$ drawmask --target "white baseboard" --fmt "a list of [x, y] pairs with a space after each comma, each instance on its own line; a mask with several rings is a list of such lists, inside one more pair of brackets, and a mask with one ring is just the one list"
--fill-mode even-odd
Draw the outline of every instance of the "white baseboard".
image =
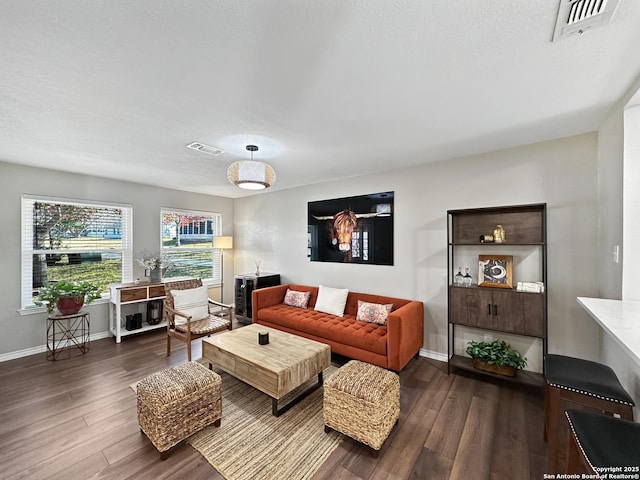
[[[42, 345], [12, 352], [9, 352], [4, 354], [0, 354], [0, 363], [2, 362], [38, 354], [42, 354], [46, 352], [46, 345], [44, 344]], [[109, 331], [105, 331], [90, 335], [90, 341], [92, 341], [110, 337], [112, 337], [112, 335]]]
[[420, 349], [419, 355], [425, 357], [447, 363], [448, 360], [447, 357], [447, 354], [433, 351], [424, 349]]

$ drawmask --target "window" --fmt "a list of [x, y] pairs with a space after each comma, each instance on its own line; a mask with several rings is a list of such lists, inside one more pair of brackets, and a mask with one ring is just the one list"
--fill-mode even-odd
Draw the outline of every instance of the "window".
[[32, 307], [41, 286], [58, 281], [91, 280], [104, 286], [103, 293], [108, 293], [108, 284], [132, 281], [132, 227], [131, 223], [132, 211], [131, 206], [93, 203], [73, 200], [48, 198], [22, 195], [22, 308]]
[[171, 265], [165, 274], [165, 278], [171, 278], [187, 276], [217, 283], [221, 283], [221, 259], [220, 250], [212, 248], [213, 237], [221, 235], [221, 215], [217, 213], [176, 210], [161, 208], [161, 235], [162, 255], [171, 261]]

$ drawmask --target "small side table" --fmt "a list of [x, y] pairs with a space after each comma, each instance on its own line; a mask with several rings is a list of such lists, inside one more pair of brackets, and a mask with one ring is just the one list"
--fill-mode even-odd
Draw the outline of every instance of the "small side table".
[[47, 332], [47, 351], [46, 356], [47, 360], [56, 360], [63, 352], [67, 352], [67, 358], [71, 357], [71, 352], [75, 347], [83, 354], [89, 350], [90, 334], [90, 329], [89, 312], [81, 311], [77, 313], [69, 315], [49, 315], [47, 321], [48, 321]]

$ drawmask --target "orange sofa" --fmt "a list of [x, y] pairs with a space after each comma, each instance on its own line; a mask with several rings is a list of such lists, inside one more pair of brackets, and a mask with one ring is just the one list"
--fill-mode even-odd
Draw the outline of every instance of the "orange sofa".
[[[332, 352], [399, 372], [419, 351], [423, 344], [423, 335], [424, 307], [422, 302], [362, 293], [349, 292], [343, 318], [314, 310], [319, 287], [290, 284], [286, 284], [254, 290], [252, 294], [252, 306], [253, 322], [321, 342], [330, 345]], [[388, 316], [386, 326], [356, 320], [358, 300], [381, 304], [394, 304]], [[298, 291], [311, 291], [308, 308], [293, 307], [283, 303], [287, 288]]]

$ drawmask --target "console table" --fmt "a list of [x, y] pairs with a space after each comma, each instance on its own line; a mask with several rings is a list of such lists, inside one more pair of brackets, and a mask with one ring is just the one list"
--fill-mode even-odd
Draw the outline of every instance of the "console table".
[[[123, 323], [122, 308], [125, 305], [147, 303], [153, 300], [163, 300], [165, 297], [164, 283], [177, 281], [188, 280], [190, 277], [177, 277], [175, 278], [170, 278], [157, 282], [142, 281], [137, 283], [134, 282], [110, 285], [109, 318], [109, 322], [110, 330], [116, 339], [116, 343], [120, 343], [123, 336], [125, 336], [166, 327], [166, 322], [163, 318], [159, 323], [148, 324], [146, 316], [144, 319], [145, 322], [142, 327], [134, 330], [126, 330]], [[145, 308], [145, 315], [149, 315], [149, 309]]]
[[145, 324], [141, 328], [134, 330], [128, 330], [124, 329], [122, 311], [122, 306], [132, 304], [146, 303], [151, 300], [164, 299], [165, 297], [164, 282], [140, 282], [138, 283], [127, 283], [110, 285], [109, 320], [111, 333], [115, 336], [116, 343], [120, 343], [122, 337], [128, 335], [165, 327], [166, 323], [164, 320], [157, 324], [153, 325]]
[[69, 315], [48, 315], [46, 355], [47, 360], [56, 360], [63, 352], [67, 352], [69, 358], [73, 349], [76, 348], [83, 354], [89, 350], [90, 334], [89, 312], [81, 311], [77, 313]]

